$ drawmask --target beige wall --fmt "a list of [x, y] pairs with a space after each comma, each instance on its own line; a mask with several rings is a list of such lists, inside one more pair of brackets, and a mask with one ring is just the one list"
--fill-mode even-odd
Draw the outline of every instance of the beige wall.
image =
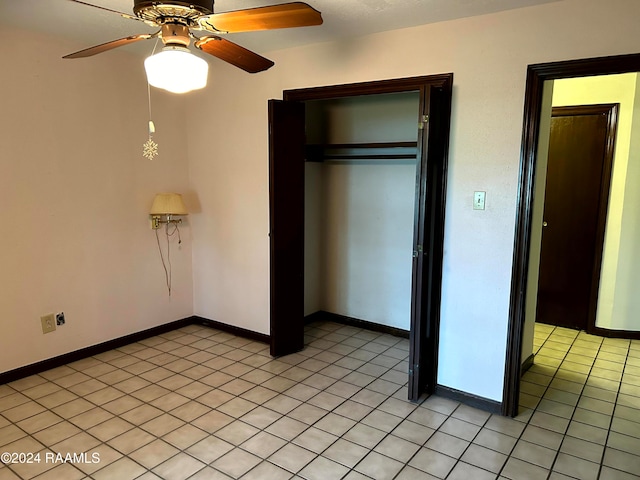
[[630, 144], [624, 189], [624, 196], [621, 225], [615, 297], [611, 319], [607, 322], [606, 318], [602, 319], [603, 326], [611, 329], [636, 331], [640, 330], [640, 298], [637, 291], [637, 286], [640, 281], [640, 225], [638, 212], [640, 207], [640, 77], [636, 81]]
[[[5, 66], [0, 81], [3, 111], [0, 117], [0, 195], [2, 205], [0, 293], [0, 373], [12, 369], [192, 315], [193, 305], [190, 226], [184, 226], [182, 249], [173, 244], [173, 297], [168, 298], [154, 234], [149, 228], [148, 213], [155, 192], [174, 191], [189, 192], [183, 100], [153, 93], [153, 109], [161, 155], [152, 162], [142, 157], [142, 145], [147, 139], [148, 106], [146, 86], [140, 60], [122, 52], [110, 52], [90, 59], [62, 61], [61, 56], [83, 47], [24, 31], [13, 31], [4, 27], [0, 33], [0, 55]], [[65, 311], [67, 324], [52, 333], [43, 336], [40, 321], [42, 314]]]
[[[506, 343], [526, 68], [527, 64], [635, 52], [639, 51], [640, 32], [637, 28], [640, 3], [634, 0], [567, 0], [535, 7], [268, 53], [277, 64], [269, 71], [253, 76], [216, 62], [210, 88], [189, 98], [190, 179], [202, 202], [202, 213], [194, 216], [194, 307], [197, 314], [264, 333], [269, 332], [268, 177], [267, 98], [281, 98], [284, 89], [454, 72], [454, 95], [447, 200], [438, 383], [495, 400], [501, 400]], [[486, 211], [472, 211], [473, 190], [487, 191]]]

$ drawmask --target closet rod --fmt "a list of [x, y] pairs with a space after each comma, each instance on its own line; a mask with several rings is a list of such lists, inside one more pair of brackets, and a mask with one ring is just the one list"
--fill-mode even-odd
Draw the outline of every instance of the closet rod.
[[[306, 161], [315, 162], [321, 162], [327, 160], [390, 160], [417, 159], [417, 142], [377, 142], [373, 143], [346, 143], [324, 144], [306, 144]], [[395, 148], [397, 153], [382, 153], [378, 154], [370, 153], [363, 153], [364, 150], [374, 150], [377, 149], [385, 149], [393, 151]], [[352, 152], [345, 152], [339, 150], [352, 150]], [[400, 154], [400, 149], [406, 150]], [[362, 151], [357, 153], [358, 149]]]
[[314, 148], [319, 148], [331, 150], [335, 149], [356, 148], [417, 148], [417, 142], [413, 141], [411, 142], [385, 142], [363, 143], [347, 143], [325, 144], [308, 144], [307, 147]]
[[324, 155], [323, 158], [327, 160], [377, 160], [410, 159], [415, 159], [417, 158], [416, 154], [382, 154], [380, 155]]

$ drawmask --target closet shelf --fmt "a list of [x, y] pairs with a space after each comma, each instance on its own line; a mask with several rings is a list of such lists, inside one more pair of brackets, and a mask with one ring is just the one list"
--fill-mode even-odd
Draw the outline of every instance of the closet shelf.
[[319, 162], [335, 160], [343, 161], [360, 160], [396, 160], [417, 159], [417, 142], [376, 142], [373, 143], [308, 144], [305, 148], [305, 157], [307, 162]]

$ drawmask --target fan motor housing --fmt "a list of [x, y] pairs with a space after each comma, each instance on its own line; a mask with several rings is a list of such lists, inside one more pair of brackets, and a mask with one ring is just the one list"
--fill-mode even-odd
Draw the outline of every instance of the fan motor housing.
[[133, 10], [135, 15], [144, 20], [149, 20], [161, 24], [165, 18], [180, 18], [189, 21], [193, 21], [202, 16], [212, 14], [214, 6], [214, 0], [193, 0], [189, 1], [173, 0], [157, 1], [159, 0], [134, 0], [134, 6]]

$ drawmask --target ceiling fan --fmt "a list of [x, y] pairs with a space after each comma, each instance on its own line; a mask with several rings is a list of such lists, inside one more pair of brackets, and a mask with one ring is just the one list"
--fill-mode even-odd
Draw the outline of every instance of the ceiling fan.
[[[199, 49], [250, 73], [255, 73], [266, 70], [275, 64], [272, 61], [219, 36], [228, 33], [243, 32], [320, 25], [323, 21], [320, 12], [303, 2], [295, 2], [220, 13], [214, 13], [213, 8], [214, 0], [134, 0], [133, 15], [90, 4], [79, 0], [69, 0], [74, 2], [118, 14], [122, 17], [142, 22], [161, 29], [154, 33], [133, 35], [81, 50], [63, 57], [69, 59], [87, 57], [143, 40], [159, 37], [168, 49], [186, 50], [192, 38], [196, 39], [194, 45]], [[200, 37], [195, 36], [191, 30], [203, 31], [211, 34]]]

